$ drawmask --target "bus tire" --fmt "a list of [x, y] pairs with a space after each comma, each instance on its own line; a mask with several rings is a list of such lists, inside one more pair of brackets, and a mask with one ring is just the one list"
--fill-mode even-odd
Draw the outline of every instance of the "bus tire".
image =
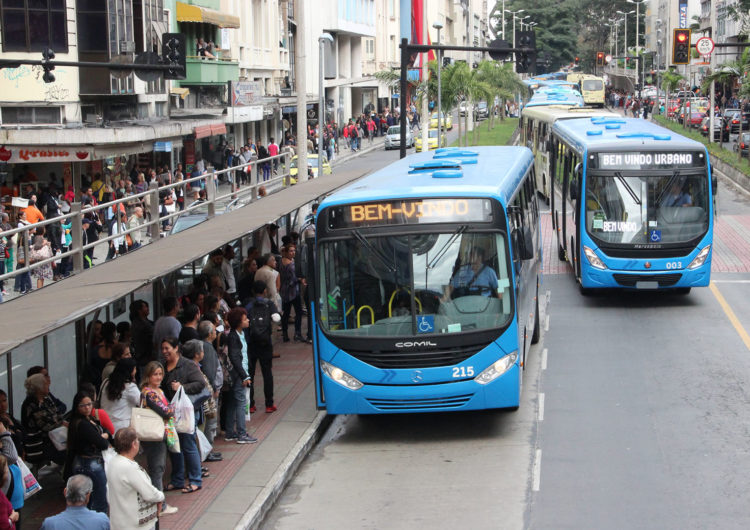
[[[538, 294], [537, 292], [536, 305], [536, 311], [535, 315], [533, 332], [531, 340], [531, 344], [537, 344], [540, 339], [540, 326], [539, 307]], [[525, 368], [525, 361], [524, 363], [524, 370]]]
[[564, 249], [558, 243], [558, 259], [563, 262], [567, 261], [566, 260], [566, 253]]

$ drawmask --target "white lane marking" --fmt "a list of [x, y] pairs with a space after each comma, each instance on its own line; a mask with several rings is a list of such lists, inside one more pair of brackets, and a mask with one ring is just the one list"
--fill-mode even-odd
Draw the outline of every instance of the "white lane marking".
[[544, 419], [544, 414], [545, 394], [540, 392], [539, 397], [538, 417], [538, 421], [543, 421]]
[[547, 369], [547, 365], [548, 349], [544, 348], [542, 354], [541, 367], [542, 371]]
[[548, 332], [549, 330], [549, 322], [550, 320], [549, 315], [546, 315], [545, 322], [545, 332]]
[[540, 489], [541, 462], [542, 450], [537, 448], [534, 462], [532, 476], [533, 483], [532, 484], [532, 491], [538, 492]]

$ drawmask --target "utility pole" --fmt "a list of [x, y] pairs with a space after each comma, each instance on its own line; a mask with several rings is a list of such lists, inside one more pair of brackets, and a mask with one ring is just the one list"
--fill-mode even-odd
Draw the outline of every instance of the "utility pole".
[[[297, 1], [294, 5], [296, 27], [295, 58], [295, 75], [297, 118], [297, 180], [300, 182], [308, 180], [307, 143], [307, 116], [306, 87], [306, 54], [305, 31], [305, 1]], [[323, 109], [318, 109], [321, 114]]]
[[[429, 150], [428, 139], [428, 132], [430, 120], [429, 111], [429, 91], [425, 89], [422, 100], [422, 116], [420, 122], [421, 127], [422, 147], [423, 152]], [[427, 88], [428, 76], [428, 67], [429, 51], [425, 51], [422, 57], [422, 82]], [[427, 34], [428, 30], [427, 17], [427, 2], [423, 2], [422, 25], [423, 44], [427, 44]], [[402, 107], [400, 118], [403, 122], [406, 116], [406, 109]], [[440, 136], [440, 131], [438, 131], [438, 143]]]

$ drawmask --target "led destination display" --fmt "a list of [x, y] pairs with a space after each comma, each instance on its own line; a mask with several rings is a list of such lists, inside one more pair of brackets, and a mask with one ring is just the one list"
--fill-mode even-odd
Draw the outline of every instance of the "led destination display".
[[328, 212], [329, 227], [333, 229], [410, 224], [487, 222], [492, 221], [492, 208], [489, 200], [483, 199], [455, 198], [445, 199], [412, 199], [363, 203], [334, 207]]

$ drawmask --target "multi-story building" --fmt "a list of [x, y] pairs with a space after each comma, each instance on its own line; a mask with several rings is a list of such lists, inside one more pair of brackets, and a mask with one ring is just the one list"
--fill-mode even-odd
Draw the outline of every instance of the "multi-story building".
[[[0, 178], [8, 185], [18, 180], [45, 182], [53, 176], [66, 187], [100, 172], [112, 182], [138, 169], [166, 164], [172, 167], [184, 160], [183, 145], [203, 134], [222, 134], [223, 117], [179, 120], [169, 120], [170, 83], [159, 74], [86, 67], [60, 67], [53, 71], [55, 82], [43, 83], [41, 67], [21, 65], [17, 68], [0, 69]], [[41, 59], [41, 51], [49, 46], [55, 53], [57, 60], [132, 63], [136, 57], [154, 63], [161, 50], [162, 34], [178, 27], [175, 18], [180, 3], [173, 0], [53, 0], [46, 2], [14, 2], [2, 0], [0, 34], [3, 59]], [[207, 10], [202, 13], [207, 19], [220, 13]], [[196, 73], [188, 65], [188, 80]]]

